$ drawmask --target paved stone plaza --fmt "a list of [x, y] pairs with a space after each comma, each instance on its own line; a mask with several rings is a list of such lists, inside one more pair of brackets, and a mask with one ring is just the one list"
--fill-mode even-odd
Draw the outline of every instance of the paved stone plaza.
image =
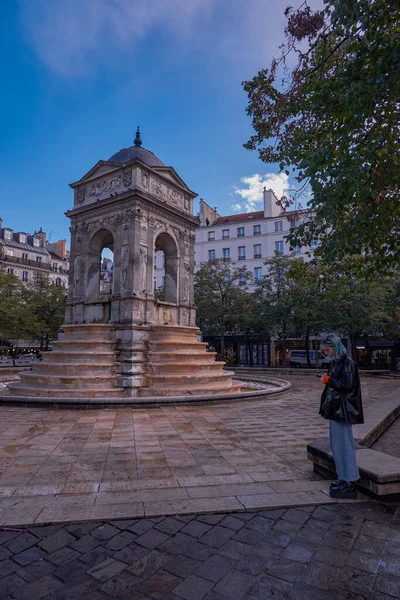
[[[286, 393], [257, 400], [196, 406], [171, 406], [136, 410], [124, 409], [63, 410], [4, 406], [0, 407], [0, 525], [25, 525], [92, 520], [271, 508], [331, 502], [326, 492], [330, 484], [313, 473], [312, 464], [306, 457], [306, 443], [327, 434], [328, 423], [318, 415], [320, 384], [312, 378], [292, 378], [293, 388]], [[396, 394], [399, 383], [390, 379], [365, 379], [363, 383], [366, 412], [373, 414], [384, 398]], [[356, 435], [363, 426], [356, 426]]]
[[[1, 445], [0, 504], [0, 599], [12, 600], [103, 599], [158, 600], [262, 600], [267, 598], [297, 600], [387, 600], [400, 597], [400, 510], [396, 504], [383, 505], [363, 498], [360, 502], [334, 503], [326, 494], [329, 484], [313, 473], [311, 462], [306, 459], [306, 443], [327, 433], [327, 423], [318, 416], [320, 384], [312, 378], [292, 378], [293, 389], [284, 394], [251, 401], [203, 406], [80, 411], [2, 406], [0, 410]], [[372, 415], [384, 398], [395, 395], [399, 384], [390, 379], [362, 380], [366, 411]]]
[[0, 534], [0, 597], [4, 600], [71, 600], [84, 598], [88, 600], [215, 600], [361, 600], [392, 600], [400, 597], [400, 510], [394, 506], [384, 506], [377, 503], [353, 503], [236, 513], [164, 517], [84, 523], [61, 526], [34, 527], [28, 531], [5, 531]]

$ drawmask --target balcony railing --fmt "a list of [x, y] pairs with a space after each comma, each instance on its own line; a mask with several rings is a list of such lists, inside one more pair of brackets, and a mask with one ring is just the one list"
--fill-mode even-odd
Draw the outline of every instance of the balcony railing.
[[28, 259], [4, 254], [0, 254], [0, 262], [3, 262], [15, 264], [22, 266], [28, 266], [44, 270], [55, 273], [59, 273], [68, 274], [68, 270], [61, 267], [57, 270], [53, 269], [52, 264], [40, 261], [35, 261]]
[[253, 256], [254, 259], [258, 259], [262, 258], [262, 255], [260, 254], [254, 254], [254, 258]]

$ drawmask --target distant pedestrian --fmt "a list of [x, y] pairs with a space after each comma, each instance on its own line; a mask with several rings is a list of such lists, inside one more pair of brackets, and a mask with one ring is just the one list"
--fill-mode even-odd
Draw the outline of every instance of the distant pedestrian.
[[347, 352], [339, 337], [333, 334], [329, 334], [321, 341], [321, 350], [324, 354], [332, 359], [332, 364], [327, 375], [321, 377], [321, 382], [326, 384], [321, 398], [320, 413], [323, 417], [330, 420], [330, 441], [332, 454], [335, 462], [338, 480], [331, 482], [330, 496], [336, 498], [357, 499], [357, 494], [355, 483], [360, 477], [356, 458], [355, 445], [352, 428], [352, 424], [360, 424], [364, 422], [363, 413], [360, 380], [357, 366], [353, 360], [348, 357]]

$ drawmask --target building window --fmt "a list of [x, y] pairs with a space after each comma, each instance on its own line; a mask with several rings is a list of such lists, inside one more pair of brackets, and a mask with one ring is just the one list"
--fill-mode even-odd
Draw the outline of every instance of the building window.
[[21, 233], [19, 235], [19, 242], [22, 243], [26, 243], [26, 235]]
[[319, 245], [319, 241], [317, 240], [312, 240], [310, 244], [311, 247], [317, 247]]
[[254, 270], [254, 277], [256, 281], [261, 281], [262, 279], [262, 267], [255, 267]]
[[7, 274], [14, 274], [14, 269], [12, 268], [8, 268], [7, 270]]
[[56, 279], [56, 285], [61, 285], [61, 279], [62, 278], [58, 277]]
[[247, 277], [244, 275], [242, 275], [239, 280], [239, 285], [245, 285], [247, 282]]
[[299, 253], [301, 252], [301, 248], [299, 246], [295, 246], [293, 249], [293, 253]]
[[222, 239], [228, 239], [230, 236], [230, 230], [228, 229], [223, 229], [222, 232]]
[[262, 255], [261, 250], [261, 244], [257, 244], [253, 246], [254, 250], [254, 258], [256, 259], [261, 258]]
[[41, 264], [42, 258], [41, 256], [37, 256], [36, 259], [36, 260], [39, 264], [40, 262]]
[[22, 255], [22, 259], [27, 260], [28, 260], [28, 253], [23, 252]]
[[214, 241], [215, 239], [215, 231], [209, 231], [208, 234], [208, 241]]
[[223, 259], [225, 260], [229, 260], [230, 258], [230, 248], [223, 248]]
[[12, 231], [6, 230], [5, 229], [4, 234], [5, 239], [11, 240], [12, 238]]
[[261, 235], [261, 225], [259, 224], [257, 225], [253, 225], [253, 234], [254, 236]]
[[22, 274], [22, 281], [24, 282], [28, 282], [28, 273], [27, 271], [23, 271]]
[[240, 246], [242, 247], [238, 247], [238, 260], [242, 260], [246, 259], [246, 250], [245, 246]]
[[243, 227], [238, 227], [237, 230], [237, 237], [244, 237], [245, 235], [245, 228]]
[[209, 250], [208, 253], [208, 261], [210, 262], [215, 261], [215, 249], [211, 250]]
[[284, 254], [284, 242], [282, 241], [278, 241], [276, 242], [275, 243], [275, 251], [281, 254]]
[[276, 232], [281, 231], [283, 231], [283, 221], [275, 221], [274, 224], [275, 230]]
[[52, 267], [55, 272], [58, 270], [57, 265], [57, 263], [53, 263]]
[[10, 256], [14, 256], [14, 252], [13, 250], [7, 249], [6, 251], [6, 255]]
[[35, 247], [39, 247], [40, 245], [40, 239], [36, 237], [34, 237], [33, 240], [33, 244]]
[[225, 281], [230, 281], [231, 279], [231, 272], [228, 270], [227, 270], [224, 277]]

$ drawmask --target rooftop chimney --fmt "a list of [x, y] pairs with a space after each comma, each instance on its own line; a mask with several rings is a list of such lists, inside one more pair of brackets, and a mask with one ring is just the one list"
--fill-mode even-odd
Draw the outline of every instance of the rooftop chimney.
[[281, 213], [281, 207], [277, 203], [277, 198], [274, 193], [271, 189], [267, 190], [264, 186], [263, 194], [264, 198], [264, 217], [278, 217]]

